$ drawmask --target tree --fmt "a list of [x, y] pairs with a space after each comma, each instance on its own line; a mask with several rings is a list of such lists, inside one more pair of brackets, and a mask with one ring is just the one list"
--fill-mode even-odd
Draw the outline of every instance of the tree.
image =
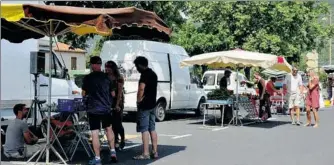
[[[319, 18], [329, 12], [329, 6], [327, 3], [307, 2], [262, 2], [241, 1], [237, 2], [188, 2], [185, 13], [191, 18], [191, 22], [187, 22], [187, 26], [181, 26], [180, 32], [191, 32], [194, 36], [190, 37], [184, 34], [178, 34], [171, 41], [185, 47], [189, 54], [192, 55], [204, 52], [215, 51], [228, 50], [236, 48], [247, 50], [286, 56], [291, 60], [298, 60], [299, 55], [303, 52], [319, 48], [324, 44], [325, 39], [331, 35], [331, 27], [323, 24], [319, 24]], [[199, 24], [199, 27], [191, 27], [191, 24]], [[198, 43], [191, 46], [188, 44]], [[198, 41], [198, 37], [203, 39]]]

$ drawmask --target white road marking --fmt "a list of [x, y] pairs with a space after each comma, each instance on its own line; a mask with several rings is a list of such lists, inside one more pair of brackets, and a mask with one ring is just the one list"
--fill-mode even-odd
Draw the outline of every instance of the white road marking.
[[266, 119], [269, 121], [278, 120], [275, 118], [268, 118], [270, 119]]
[[174, 135], [162, 134], [158, 134], [158, 136], [172, 137], [178, 136], [180, 135]]
[[198, 128], [203, 129], [207, 129], [218, 128], [219, 127], [220, 129], [220, 126], [202, 126]]
[[230, 127], [220, 127], [222, 128], [217, 128], [211, 130], [213, 131], [217, 131], [227, 129]]
[[172, 139], [177, 139], [186, 137], [191, 136], [193, 135], [191, 134], [185, 134], [187, 135], [183, 135], [172, 137]]
[[143, 145], [141, 144], [134, 144], [136, 145], [126, 146], [122, 149], [124, 150], [136, 147]]

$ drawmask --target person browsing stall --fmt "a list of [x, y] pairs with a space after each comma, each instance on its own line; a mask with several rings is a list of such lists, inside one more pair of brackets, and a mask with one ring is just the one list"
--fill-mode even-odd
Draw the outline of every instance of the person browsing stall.
[[[143, 146], [143, 150], [142, 154], [134, 157], [134, 159], [139, 160], [143, 160], [153, 158], [158, 158], [157, 145], [158, 137], [155, 128], [155, 122], [156, 118], [155, 113], [157, 89], [158, 78], [156, 74], [152, 69], [148, 68], [148, 61], [145, 57], [139, 56], [133, 61], [138, 72], [141, 74], [138, 87], [137, 100], [137, 132], [140, 132], [142, 135]], [[151, 136], [152, 148], [152, 152], [150, 156], [149, 149], [149, 136]]]
[[86, 103], [88, 120], [91, 132], [93, 148], [95, 153], [95, 158], [88, 163], [93, 164], [101, 164], [100, 153], [99, 131], [101, 127], [105, 129], [110, 148], [111, 158], [112, 162], [117, 162], [117, 158], [114, 143], [114, 134], [111, 126], [112, 122], [111, 110], [112, 104], [112, 97], [115, 96], [115, 92], [113, 90], [113, 85], [109, 78], [101, 69], [102, 62], [101, 58], [97, 56], [90, 57], [90, 65], [92, 72], [84, 77], [83, 81], [82, 90], [82, 94]]
[[268, 81], [266, 85], [266, 89], [267, 93], [271, 96], [274, 96], [274, 92], [275, 93], [279, 94], [280, 92], [280, 90], [277, 90], [275, 86], [275, 83], [277, 78], [276, 77], [272, 77], [271, 76], [270, 81]]
[[[283, 87], [287, 92], [288, 102], [290, 112], [290, 116], [292, 123], [292, 125], [300, 125], [300, 108], [299, 110], [300, 103], [302, 98], [303, 100], [303, 85], [302, 78], [298, 73], [298, 69], [295, 67], [293, 67], [292, 70], [292, 74], [290, 73], [287, 75], [286, 75]], [[294, 113], [295, 112], [297, 117], [296, 118], [297, 122], [295, 122]]]
[[[105, 64], [105, 71], [108, 75], [114, 86], [115, 90], [115, 97], [113, 97], [113, 103], [112, 108], [115, 108], [113, 109], [112, 122], [113, 120], [112, 127], [115, 138], [115, 148], [118, 149], [123, 149], [125, 145], [125, 137], [124, 128], [122, 124], [123, 117], [124, 101], [124, 94], [123, 92], [124, 80], [123, 76], [119, 72], [117, 64], [113, 61], [107, 61]], [[118, 135], [120, 135], [121, 139], [120, 143]]]
[[270, 96], [266, 90], [266, 84], [265, 80], [261, 77], [259, 73], [256, 72], [254, 75], [255, 79], [255, 83], [256, 83], [259, 90], [260, 103], [259, 108], [259, 118], [261, 118], [263, 120], [268, 120], [266, 119], [271, 118], [270, 103]]
[[7, 128], [5, 140], [4, 151], [4, 155], [9, 158], [25, 158], [30, 157], [42, 147], [34, 143], [38, 142], [38, 138], [29, 130], [28, 125], [24, 120], [26, 117], [28, 113], [28, 109], [27, 109], [25, 104], [16, 104], [13, 109], [14, 115], [15, 113], [16, 118], [10, 122]]

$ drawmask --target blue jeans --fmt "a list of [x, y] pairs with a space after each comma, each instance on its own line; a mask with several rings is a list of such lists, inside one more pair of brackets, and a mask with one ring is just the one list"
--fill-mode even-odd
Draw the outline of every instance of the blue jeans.
[[141, 133], [149, 131], [150, 132], [155, 131], [155, 118], [156, 120], [155, 112], [155, 108], [148, 110], [138, 110], [137, 115], [137, 128], [136, 126], [137, 132], [141, 132]]

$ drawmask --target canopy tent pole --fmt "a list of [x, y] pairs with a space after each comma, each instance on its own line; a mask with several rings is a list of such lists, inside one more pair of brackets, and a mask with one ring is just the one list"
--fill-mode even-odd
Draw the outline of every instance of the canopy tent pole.
[[50, 52], [49, 55], [49, 89], [48, 102], [49, 106], [48, 110], [47, 127], [47, 140], [46, 157], [46, 161], [47, 165], [49, 162], [49, 158], [50, 140], [50, 126], [51, 108], [52, 108], [51, 104], [51, 100], [52, 84], [52, 75], [51, 77], [52, 71], [52, 55], [53, 57], [52, 50], [52, 37], [54, 36], [53, 33], [53, 28], [52, 21], [50, 21], [50, 28], [49, 45]]
[[[50, 20], [50, 29], [45, 33], [40, 33], [42, 32], [37, 30], [34, 32], [36, 32], [49, 37], [49, 77], [48, 75], [49, 80], [48, 89], [49, 87], [48, 96], [48, 102], [47, 127], [46, 126], [47, 131], [47, 135], [46, 140], [47, 142], [45, 146], [34, 154], [27, 162], [28, 163], [29, 162], [39, 154], [38, 158], [36, 160], [36, 164], [45, 152], [46, 156], [46, 160], [45, 163], [48, 164], [50, 163], [50, 148], [56, 156], [65, 164], [67, 164], [66, 162], [53, 146], [50, 142], [50, 137], [51, 131], [50, 133], [51, 125], [50, 121], [51, 115], [52, 105], [51, 101], [52, 95], [52, 62], [53, 58], [52, 49], [53, 49], [52, 44], [53, 43], [52, 38], [56, 36], [55, 33], [56, 29], [54, 29], [52, 20]], [[34, 31], [34, 28], [28, 28], [30, 27], [20, 23], [16, 23], [17, 25], [28, 29]], [[53, 132], [53, 136], [57, 136], [56, 133]], [[65, 156], [67, 160], [67, 156], [65, 154]], [[63, 150], [64, 154], [66, 153]], [[55, 26], [58, 27], [58, 26], [59, 25]], [[56, 138], [58, 137], [53, 137]]]

